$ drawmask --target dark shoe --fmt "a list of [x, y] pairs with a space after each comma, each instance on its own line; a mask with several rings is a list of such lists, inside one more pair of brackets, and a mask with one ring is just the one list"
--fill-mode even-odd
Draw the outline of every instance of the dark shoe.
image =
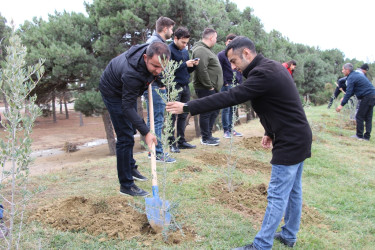
[[292, 242], [285, 239], [281, 236], [281, 232], [276, 232], [274, 236], [274, 240], [275, 239], [279, 241], [286, 246], [292, 248], [295, 246], [296, 242]]
[[148, 178], [142, 175], [137, 169], [138, 168], [133, 168], [132, 171], [132, 175], [135, 180], [142, 181], [147, 181], [148, 179]]
[[201, 144], [204, 145], [215, 146], [219, 145], [219, 142], [210, 138], [210, 139], [205, 140], [201, 139]]
[[216, 140], [214, 141], [220, 142], [220, 138], [210, 136], [212, 137], [209, 139], [214, 140]]
[[184, 143], [179, 143], [178, 146], [178, 148], [183, 149], [193, 149], [197, 147], [194, 145], [192, 145], [186, 142], [182, 142]]
[[163, 155], [161, 155], [156, 157], [156, 161], [159, 162], [172, 163], [176, 162], [176, 159], [170, 157], [168, 153], [168, 156], [167, 153]]
[[251, 244], [243, 246], [243, 247], [234, 248], [231, 250], [257, 250], [257, 249], [253, 244], [252, 242]]
[[126, 188], [122, 186], [120, 186], [120, 194], [132, 196], [138, 196], [142, 197], [150, 195], [149, 194], [149, 193], [141, 189], [134, 184], [134, 185], [129, 188]]
[[172, 144], [170, 148], [171, 152], [174, 153], [180, 153], [179, 147], [176, 146], [178, 145]]

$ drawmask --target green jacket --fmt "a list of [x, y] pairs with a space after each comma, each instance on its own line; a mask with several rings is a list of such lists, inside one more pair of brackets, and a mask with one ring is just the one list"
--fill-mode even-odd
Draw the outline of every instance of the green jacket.
[[223, 85], [223, 74], [221, 66], [217, 56], [206, 44], [201, 41], [199, 41], [194, 44], [192, 51], [193, 58], [200, 58], [199, 64], [196, 67], [193, 77], [193, 84], [195, 89], [208, 89], [215, 88], [216, 92], [220, 92], [221, 88]]

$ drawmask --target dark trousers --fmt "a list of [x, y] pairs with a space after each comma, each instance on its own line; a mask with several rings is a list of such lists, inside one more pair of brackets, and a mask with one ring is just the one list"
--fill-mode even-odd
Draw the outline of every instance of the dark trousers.
[[[370, 139], [370, 136], [372, 128], [373, 108], [375, 104], [375, 96], [373, 95], [368, 95], [361, 99], [361, 100], [356, 116], [356, 135], [361, 138], [368, 139]], [[364, 134], [364, 122], [365, 124], [366, 131]]]
[[[177, 119], [177, 123], [176, 125], [178, 142], [180, 144], [186, 142], [185, 136], [185, 132], [186, 120], [188, 115], [187, 113], [183, 113], [176, 116], [177, 115], [172, 115], [171, 119], [172, 119], [173, 128], [175, 128], [175, 123]], [[185, 103], [189, 101], [190, 99], [190, 90], [188, 85], [184, 86], [182, 86], [176, 85], [176, 89], [181, 89], [181, 90], [178, 95], [177, 100], [177, 101]], [[175, 142], [175, 129], [173, 129], [172, 134], [169, 138], [170, 145], [171, 144]]]
[[[136, 162], [133, 157], [134, 135], [137, 131], [133, 127], [131, 122], [127, 119], [123, 113], [121, 106], [122, 101], [121, 98], [107, 97], [102, 96], [104, 102], [110, 115], [113, 126], [117, 137], [116, 146], [117, 169], [119, 181], [121, 186], [127, 188], [135, 184], [132, 175], [132, 169], [137, 167], [135, 165]], [[134, 108], [136, 111], [136, 103], [134, 103]]]
[[[216, 110], [209, 112], [200, 114], [199, 121], [200, 128], [201, 132], [202, 140], [206, 140], [212, 137], [212, 130], [215, 123], [217, 117], [220, 111], [221, 110]], [[214, 90], [200, 89], [195, 89], [196, 93], [199, 99], [216, 93], [216, 91]]]

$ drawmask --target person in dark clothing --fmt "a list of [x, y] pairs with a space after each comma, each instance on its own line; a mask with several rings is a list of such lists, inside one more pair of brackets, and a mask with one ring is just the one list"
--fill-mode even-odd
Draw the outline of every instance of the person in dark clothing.
[[[229, 61], [225, 54], [225, 50], [218, 53], [218, 58], [222, 68], [223, 73], [223, 77], [224, 83], [220, 92], [227, 91], [238, 84], [242, 83], [242, 77], [241, 73], [236, 70], [232, 69]], [[242, 137], [243, 135], [232, 128], [233, 118], [233, 107], [231, 107], [222, 109], [222, 124], [224, 133], [223, 138], [230, 138], [234, 136]], [[226, 46], [237, 36], [234, 34], [229, 34], [226, 38]]]
[[[175, 88], [180, 90], [178, 96], [177, 101], [186, 102], [190, 100], [190, 91], [189, 86], [190, 74], [195, 70], [195, 66], [199, 64], [199, 60], [189, 60], [189, 54], [186, 48], [190, 38], [190, 34], [187, 28], [179, 27], [174, 33], [174, 40], [169, 46], [171, 53], [171, 59], [177, 62], [181, 62], [181, 64], [175, 72], [175, 77], [174, 81], [176, 82]], [[175, 143], [174, 130], [172, 131], [172, 135], [169, 139], [171, 146], [171, 151], [175, 153], [181, 152], [178, 149], [189, 149], [197, 147], [186, 142], [185, 135], [185, 131], [187, 115], [186, 112], [182, 114], [176, 115], [172, 115], [172, 124], [174, 125], [176, 121], [176, 116], [177, 116], [177, 133], [178, 141], [179, 142]]]
[[[347, 86], [346, 93], [340, 105], [336, 109], [337, 112], [340, 112], [343, 107], [348, 101], [351, 96], [355, 95], [360, 101], [359, 107], [356, 116], [356, 135], [351, 136], [354, 138], [368, 140], [370, 140], [372, 126], [373, 108], [375, 104], [375, 89], [371, 82], [367, 78], [364, 74], [354, 71], [353, 70], [353, 65], [347, 62], [343, 67], [342, 71], [347, 78]], [[366, 131], [364, 134], [364, 122], [366, 126]]]
[[159, 58], [170, 58], [170, 53], [169, 48], [165, 43], [155, 42], [150, 45], [144, 44], [132, 46], [129, 50], [112, 59], [104, 71], [101, 77], [99, 87], [102, 97], [110, 115], [113, 126], [117, 135], [116, 150], [118, 178], [120, 183], [120, 193], [133, 196], [145, 196], [149, 193], [137, 187], [134, 183], [134, 179], [146, 182], [147, 178], [141, 175], [137, 168], [136, 162], [133, 157], [134, 135], [137, 129], [145, 138], [146, 144], [151, 148], [152, 143], [157, 144], [157, 139], [149, 130], [143, 119], [137, 115], [137, 97], [142, 95], [149, 85], [153, 83], [161, 72], [162, 68]]
[[328, 109], [332, 106], [333, 102], [339, 95], [342, 91], [345, 95], [346, 89], [346, 81], [347, 77], [345, 76], [346, 77], [339, 78], [336, 85], [338, 85], [337, 86], [328, 104]]
[[[256, 236], [253, 243], [238, 249], [272, 249], [274, 237], [289, 246], [293, 246], [297, 239], [302, 209], [302, 174], [304, 159], [311, 157], [312, 132], [308, 122], [295, 84], [289, 73], [280, 63], [266, 58], [256, 52], [254, 43], [247, 37], [238, 36], [226, 47], [226, 54], [233, 67], [240, 71], [246, 79], [243, 83], [227, 91], [211, 95], [207, 97], [183, 103], [175, 102], [167, 103], [167, 111], [174, 113], [189, 112], [193, 115], [239, 104], [251, 100], [255, 111], [258, 115], [261, 123], [265, 130], [265, 134], [262, 139], [262, 146], [269, 149], [273, 145], [271, 162], [272, 166], [271, 178], [268, 189], [268, 203], [261, 229]], [[285, 225], [279, 233], [275, 233], [284, 214]]]

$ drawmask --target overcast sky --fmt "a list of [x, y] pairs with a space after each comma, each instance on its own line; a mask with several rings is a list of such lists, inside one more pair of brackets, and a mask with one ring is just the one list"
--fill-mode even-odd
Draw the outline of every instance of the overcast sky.
[[[276, 0], [234, 0], [240, 9], [249, 6], [254, 9], [254, 14], [260, 18], [267, 33], [273, 29], [280, 31], [284, 36], [289, 38], [293, 43], [300, 43], [312, 46], [318, 46], [321, 50], [337, 48], [344, 52], [345, 56], [349, 58], [355, 58], [367, 62], [375, 62], [375, 35], [374, 24], [375, 0], [364, 0], [356, 2], [349, 0], [290, 0], [286, 1]], [[53, 14], [56, 9], [59, 13], [64, 10], [86, 13], [83, 4], [84, 0], [0, 0], [0, 13], [7, 18], [8, 22], [13, 18], [17, 27], [26, 20], [31, 20], [33, 16], [41, 17], [47, 21], [48, 13]], [[86, 0], [86, 2], [92, 3], [92, 0]]]

